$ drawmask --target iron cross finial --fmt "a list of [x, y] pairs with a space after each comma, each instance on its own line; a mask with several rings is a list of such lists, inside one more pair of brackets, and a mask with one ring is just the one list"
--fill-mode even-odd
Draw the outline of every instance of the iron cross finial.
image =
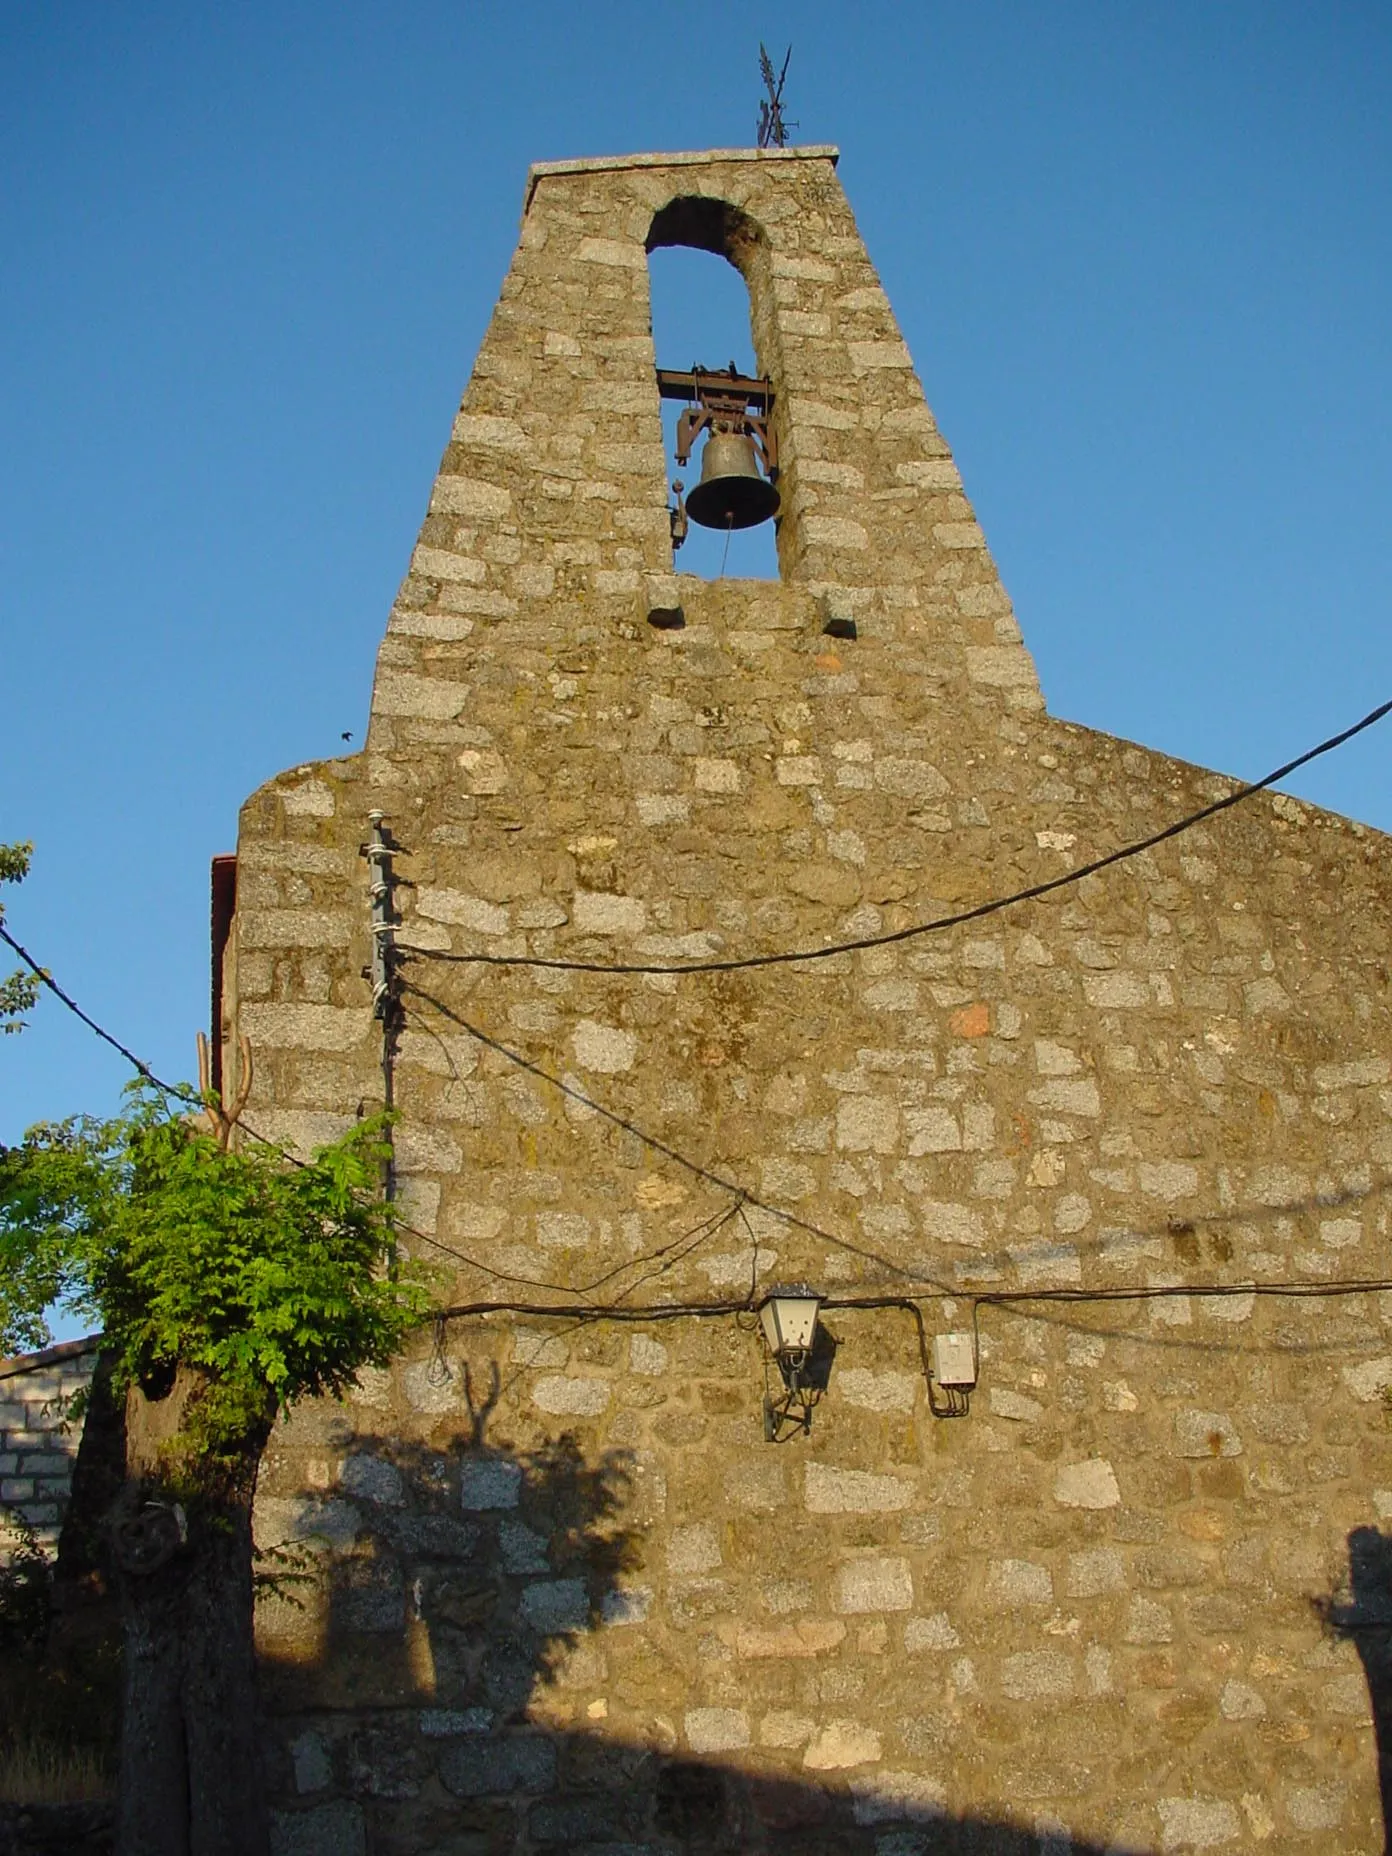
[[761, 73], [768, 95], [760, 101], [757, 137], [757, 145], [761, 148], [786, 146], [789, 138], [788, 130], [799, 126], [796, 122], [788, 123], [783, 116], [783, 88], [791, 56], [791, 44], [787, 50], [781, 70], [775, 79], [774, 67], [765, 45], [760, 42], [760, 63]]

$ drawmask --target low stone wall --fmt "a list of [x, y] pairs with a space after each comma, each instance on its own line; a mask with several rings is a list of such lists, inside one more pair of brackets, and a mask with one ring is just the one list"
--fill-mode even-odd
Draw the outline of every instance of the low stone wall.
[[0, 1561], [7, 1561], [17, 1544], [16, 1519], [28, 1525], [44, 1548], [54, 1551], [70, 1491], [83, 1425], [81, 1416], [72, 1416], [73, 1400], [90, 1386], [97, 1364], [100, 1337], [89, 1337], [0, 1362]]

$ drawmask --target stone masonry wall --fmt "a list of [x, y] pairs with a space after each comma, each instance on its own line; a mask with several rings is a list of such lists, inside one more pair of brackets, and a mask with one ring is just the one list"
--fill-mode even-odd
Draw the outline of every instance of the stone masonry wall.
[[28, 1524], [41, 1546], [55, 1551], [82, 1433], [82, 1417], [72, 1415], [73, 1400], [90, 1386], [97, 1362], [98, 1340], [85, 1339], [63, 1343], [33, 1354], [0, 1361], [0, 1556], [7, 1559], [13, 1550], [15, 1517]]
[[[1231, 791], [1228, 780], [1048, 716], [1011, 610], [824, 149], [563, 163], [532, 170], [519, 248], [482, 347], [380, 655], [365, 752], [281, 775], [244, 807], [224, 1033], [255, 1045], [254, 1128], [305, 1150], [381, 1100], [381, 1043], [367, 988], [366, 816], [382, 809], [397, 839], [406, 989], [395, 1075], [406, 1248], [440, 1270], [443, 1302], [515, 1306], [451, 1320], [344, 1405], [306, 1408], [272, 1440], [257, 1525], [298, 1581], [261, 1609], [282, 1851], [773, 1850], [1382, 1849], [1375, 1734], [1391, 1482], [1392, 1293], [1313, 1293], [1386, 1275], [1392, 1106], [1387, 841], [1357, 824], [1267, 795], [1064, 893], [952, 931], [820, 960], [710, 975], [592, 973], [432, 960], [438, 953], [646, 963], [812, 949], [908, 926], [1058, 873]], [[779, 584], [675, 575], [648, 306], [646, 247], [673, 240], [725, 251], [746, 276], [759, 364], [774, 378], [783, 468]], [[644, 1307], [753, 1302], [768, 1283], [805, 1278], [833, 1298], [916, 1296], [929, 1334], [980, 1325], [980, 1380], [967, 1417], [938, 1418], [908, 1308], [829, 1309], [830, 1373], [808, 1437], [764, 1443], [762, 1350], [748, 1313], [634, 1317]]]

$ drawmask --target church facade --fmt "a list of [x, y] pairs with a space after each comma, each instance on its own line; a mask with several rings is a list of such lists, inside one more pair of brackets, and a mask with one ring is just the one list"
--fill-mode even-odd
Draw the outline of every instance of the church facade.
[[[1153, 834], [1234, 792], [1232, 781], [1048, 715], [1016, 620], [824, 147], [569, 161], [531, 170], [519, 244], [462, 403], [379, 655], [364, 752], [279, 775], [245, 804], [220, 972], [225, 1073], [244, 1034], [256, 1056], [249, 1124], [303, 1153], [391, 1097], [403, 1250], [435, 1270], [442, 1318], [346, 1403], [308, 1406], [272, 1438], [257, 1500], [258, 1540], [279, 1555], [258, 1623], [281, 1852], [455, 1856], [499, 1852], [1381, 1850], [1378, 1731], [1390, 1606], [1380, 1523], [1392, 1513], [1392, 1295], [1382, 1290], [1392, 1138], [1387, 841], [1359, 824], [1262, 792], [1113, 867], [973, 920], [953, 920]], [[678, 573], [649, 305], [648, 251], [676, 243], [717, 252], [742, 272], [777, 463], [779, 580], [703, 580]], [[817, 1334], [806, 1361], [772, 1358], [759, 1309], [782, 1286], [816, 1292]]]

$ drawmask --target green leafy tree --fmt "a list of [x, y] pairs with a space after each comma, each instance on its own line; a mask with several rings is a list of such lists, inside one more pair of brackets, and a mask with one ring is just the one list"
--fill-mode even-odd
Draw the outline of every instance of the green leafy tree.
[[[0, 1032], [14, 1033], [24, 1029], [24, 1014], [31, 1010], [38, 997], [39, 982], [36, 976], [17, 970], [7, 978], [0, 980]], [[28, 872], [33, 848], [31, 843], [0, 844], [0, 885], [20, 883]], [[0, 928], [5, 923], [4, 903], [0, 900]]]
[[276, 1418], [304, 1396], [342, 1393], [361, 1366], [386, 1364], [428, 1307], [425, 1286], [397, 1267], [392, 1207], [378, 1195], [387, 1131], [382, 1118], [362, 1123], [302, 1167], [257, 1144], [227, 1149], [227, 1122], [212, 1112], [208, 1125], [172, 1118], [156, 1090], [133, 1085], [128, 1112], [108, 1122], [83, 1119], [33, 1128], [18, 1148], [0, 1148], [0, 1348], [39, 1345], [47, 1338], [44, 1310], [64, 1304], [101, 1326], [125, 1395], [127, 1483], [107, 1526], [121, 1591], [125, 1648], [118, 1853], [131, 1856], [257, 1856], [268, 1844], [256, 1745], [252, 1633], [251, 1505], [258, 1463]]

